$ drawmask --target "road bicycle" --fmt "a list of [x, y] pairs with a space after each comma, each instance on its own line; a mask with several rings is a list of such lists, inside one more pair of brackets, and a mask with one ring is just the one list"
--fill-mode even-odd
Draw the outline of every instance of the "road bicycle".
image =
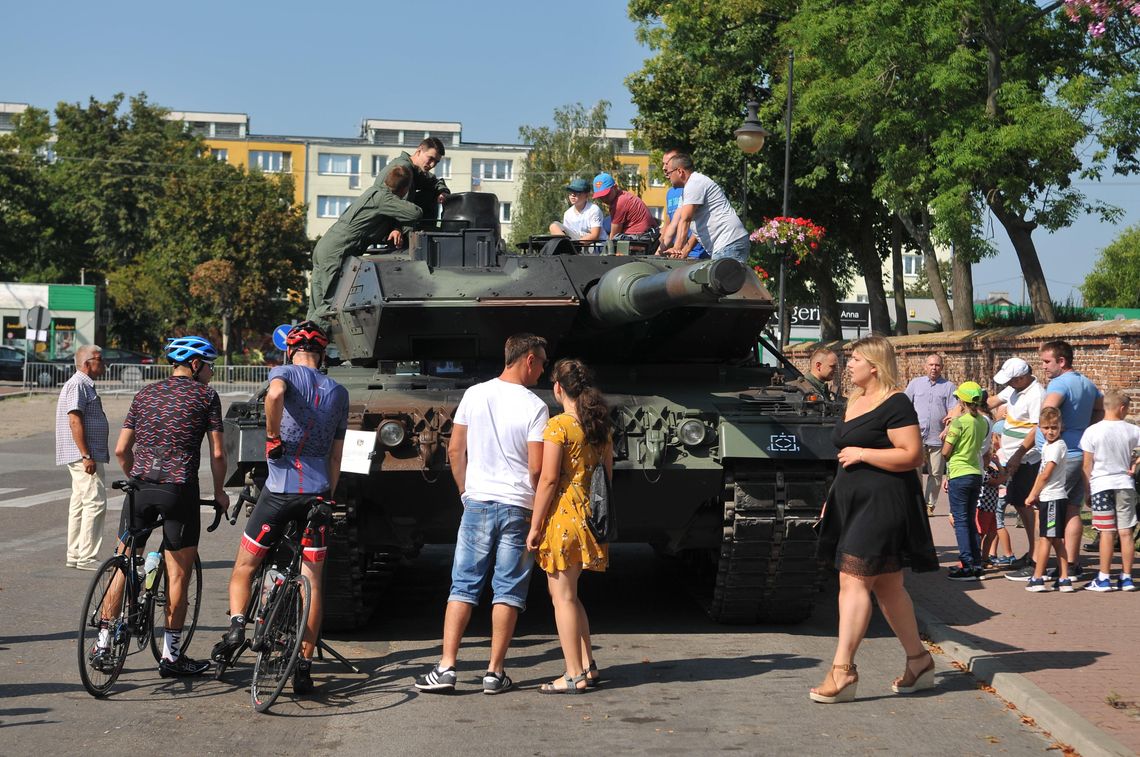
[[[303, 550], [312, 535], [331, 522], [332, 502], [313, 496], [308, 504], [310, 508], [301, 526], [300, 520], [290, 523], [279, 542], [266, 556], [252, 577], [250, 599], [243, 615], [254, 623], [252, 633], [238, 648], [214, 655], [215, 678], [220, 679], [247, 648], [256, 654], [250, 691], [253, 707], [258, 712], [266, 712], [277, 699], [297, 664], [311, 601], [311, 586], [308, 578], [301, 574]], [[255, 500], [242, 494], [244, 502]]]
[[[149, 644], [156, 663], [161, 658], [165, 608], [170, 597], [162, 544], [156, 550], [162, 556], [152, 574], [143, 574], [144, 559], [141, 553], [145, 539], [152, 531], [161, 529], [163, 519], [160, 515], [154, 524], [141, 528], [129, 528], [122, 538], [122, 546], [100, 566], [92, 580], [84, 600], [77, 641], [77, 651], [80, 676], [85, 689], [94, 697], [105, 697], [120, 674], [134, 641], [137, 651]], [[182, 650], [187, 649], [193, 637], [199, 615], [202, 583], [201, 561], [196, 556], [187, 590], [187, 610], [181, 645]], [[112, 483], [112, 488], [123, 491], [128, 524], [133, 522], [135, 496], [140, 482], [119, 480]], [[217, 527], [223, 514], [212, 500], [200, 500], [201, 507], [215, 507], [215, 518], [207, 530], [212, 533]]]

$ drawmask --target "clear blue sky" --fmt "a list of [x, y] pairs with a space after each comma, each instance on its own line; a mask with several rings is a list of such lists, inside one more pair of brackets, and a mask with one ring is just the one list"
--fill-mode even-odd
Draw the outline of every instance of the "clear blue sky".
[[[50, 110], [59, 100], [77, 102], [145, 91], [152, 102], [174, 109], [249, 113], [254, 133], [354, 137], [363, 118], [421, 119], [462, 122], [465, 141], [516, 142], [520, 125], [548, 123], [555, 107], [571, 103], [612, 102], [610, 125], [627, 127], [635, 112], [623, 79], [640, 67], [648, 52], [637, 43], [622, 0], [580, 0], [570, 3], [541, 0], [497, 0], [488, 4], [445, 0], [431, 4], [375, 2], [352, 6], [257, 0], [222, 2], [203, 0], [190, 4], [63, 0], [53, 3], [7, 3], [4, 12], [5, 42], [0, 47], [0, 101], [25, 102]], [[1054, 299], [1064, 300], [1092, 267], [1097, 254], [1120, 230], [1088, 218], [1052, 236], [1040, 231], [1034, 234]], [[1020, 299], [1020, 267], [1003, 231], [995, 220], [993, 234], [1001, 254], [974, 267], [976, 297], [1003, 290]], [[1120, 227], [1140, 223], [1140, 178], [1114, 177], [1082, 189], [1126, 210]]]

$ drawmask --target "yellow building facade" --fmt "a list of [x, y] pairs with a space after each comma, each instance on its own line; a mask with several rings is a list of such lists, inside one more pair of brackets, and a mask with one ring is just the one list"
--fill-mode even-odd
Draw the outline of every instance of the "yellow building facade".
[[305, 203], [305, 192], [307, 145], [302, 142], [267, 139], [263, 137], [240, 139], [223, 139], [206, 137], [205, 141], [211, 151], [218, 159], [247, 170], [255, 169], [270, 174], [287, 174], [293, 177], [294, 202], [298, 205]]

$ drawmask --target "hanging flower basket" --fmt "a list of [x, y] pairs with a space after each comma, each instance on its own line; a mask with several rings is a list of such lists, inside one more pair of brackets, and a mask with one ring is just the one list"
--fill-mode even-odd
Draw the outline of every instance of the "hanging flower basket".
[[[781, 257], [794, 265], [798, 265], [817, 251], [826, 231], [823, 227], [806, 218], [777, 217], [765, 220], [763, 225], [750, 234], [752, 244], [760, 246], [759, 250], [753, 249], [751, 263], [756, 266], [774, 259], [778, 261]], [[765, 250], [770, 251], [770, 255], [763, 255]]]

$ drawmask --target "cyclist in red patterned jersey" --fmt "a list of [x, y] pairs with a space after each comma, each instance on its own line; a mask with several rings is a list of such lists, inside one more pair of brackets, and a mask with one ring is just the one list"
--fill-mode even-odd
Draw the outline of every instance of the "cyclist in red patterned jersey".
[[[319, 371], [329, 339], [316, 323], [307, 320], [293, 327], [286, 337], [287, 364], [273, 369], [269, 375], [269, 386], [265, 399], [268, 477], [250, 517], [237, 552], [229, 587], [231, 626], [213, 650], [216, 658], [243, 643], [246, 619], [242, 613], [249, 601], [251, 577], [270, 549], [278, 542], [289, 523], [306, 518], [313, 495], [328, 496], [336, 489], [347, 423], [348, 391]], [[302, 571], [311, 582], [311, 601], [300, 657], [294, 673], [293, 692], [303, 694], [313, 691], [310, 669], [323, 612], [322, 589], [323, 566], [326, 553], [325, 526], [321, 527], [312, 544], [304, 546]]]
[[133, 522], [128, 523], [128, 511], [124, 508], [119, 530], [124, 536], [128, 528], [145, 528], [154, 523], [160, 513], [163, 517], [162, 535], [169, 590], [163, 648], [158, 668], [162, 677], [200, 675], [209, 669], [210, 662], [194, 660], [181, 653], [181, 636], [187, 609], [187, 591], [198, 549], [201, 528], [199, 479], [200, 449], [204, 435], [209, 441], [215, 506], [225, 511], [230, 501], [223, 487], [226, 469], [220, 399], [216, 391], [208, 386], [218, 353], [209, 341], [196, 335], [170, 339], [163, 351], [173, 368], [171, 377], [145, 386], [136, 395], [125, 418], [115, 452], [124, 473], [137, 482]]

